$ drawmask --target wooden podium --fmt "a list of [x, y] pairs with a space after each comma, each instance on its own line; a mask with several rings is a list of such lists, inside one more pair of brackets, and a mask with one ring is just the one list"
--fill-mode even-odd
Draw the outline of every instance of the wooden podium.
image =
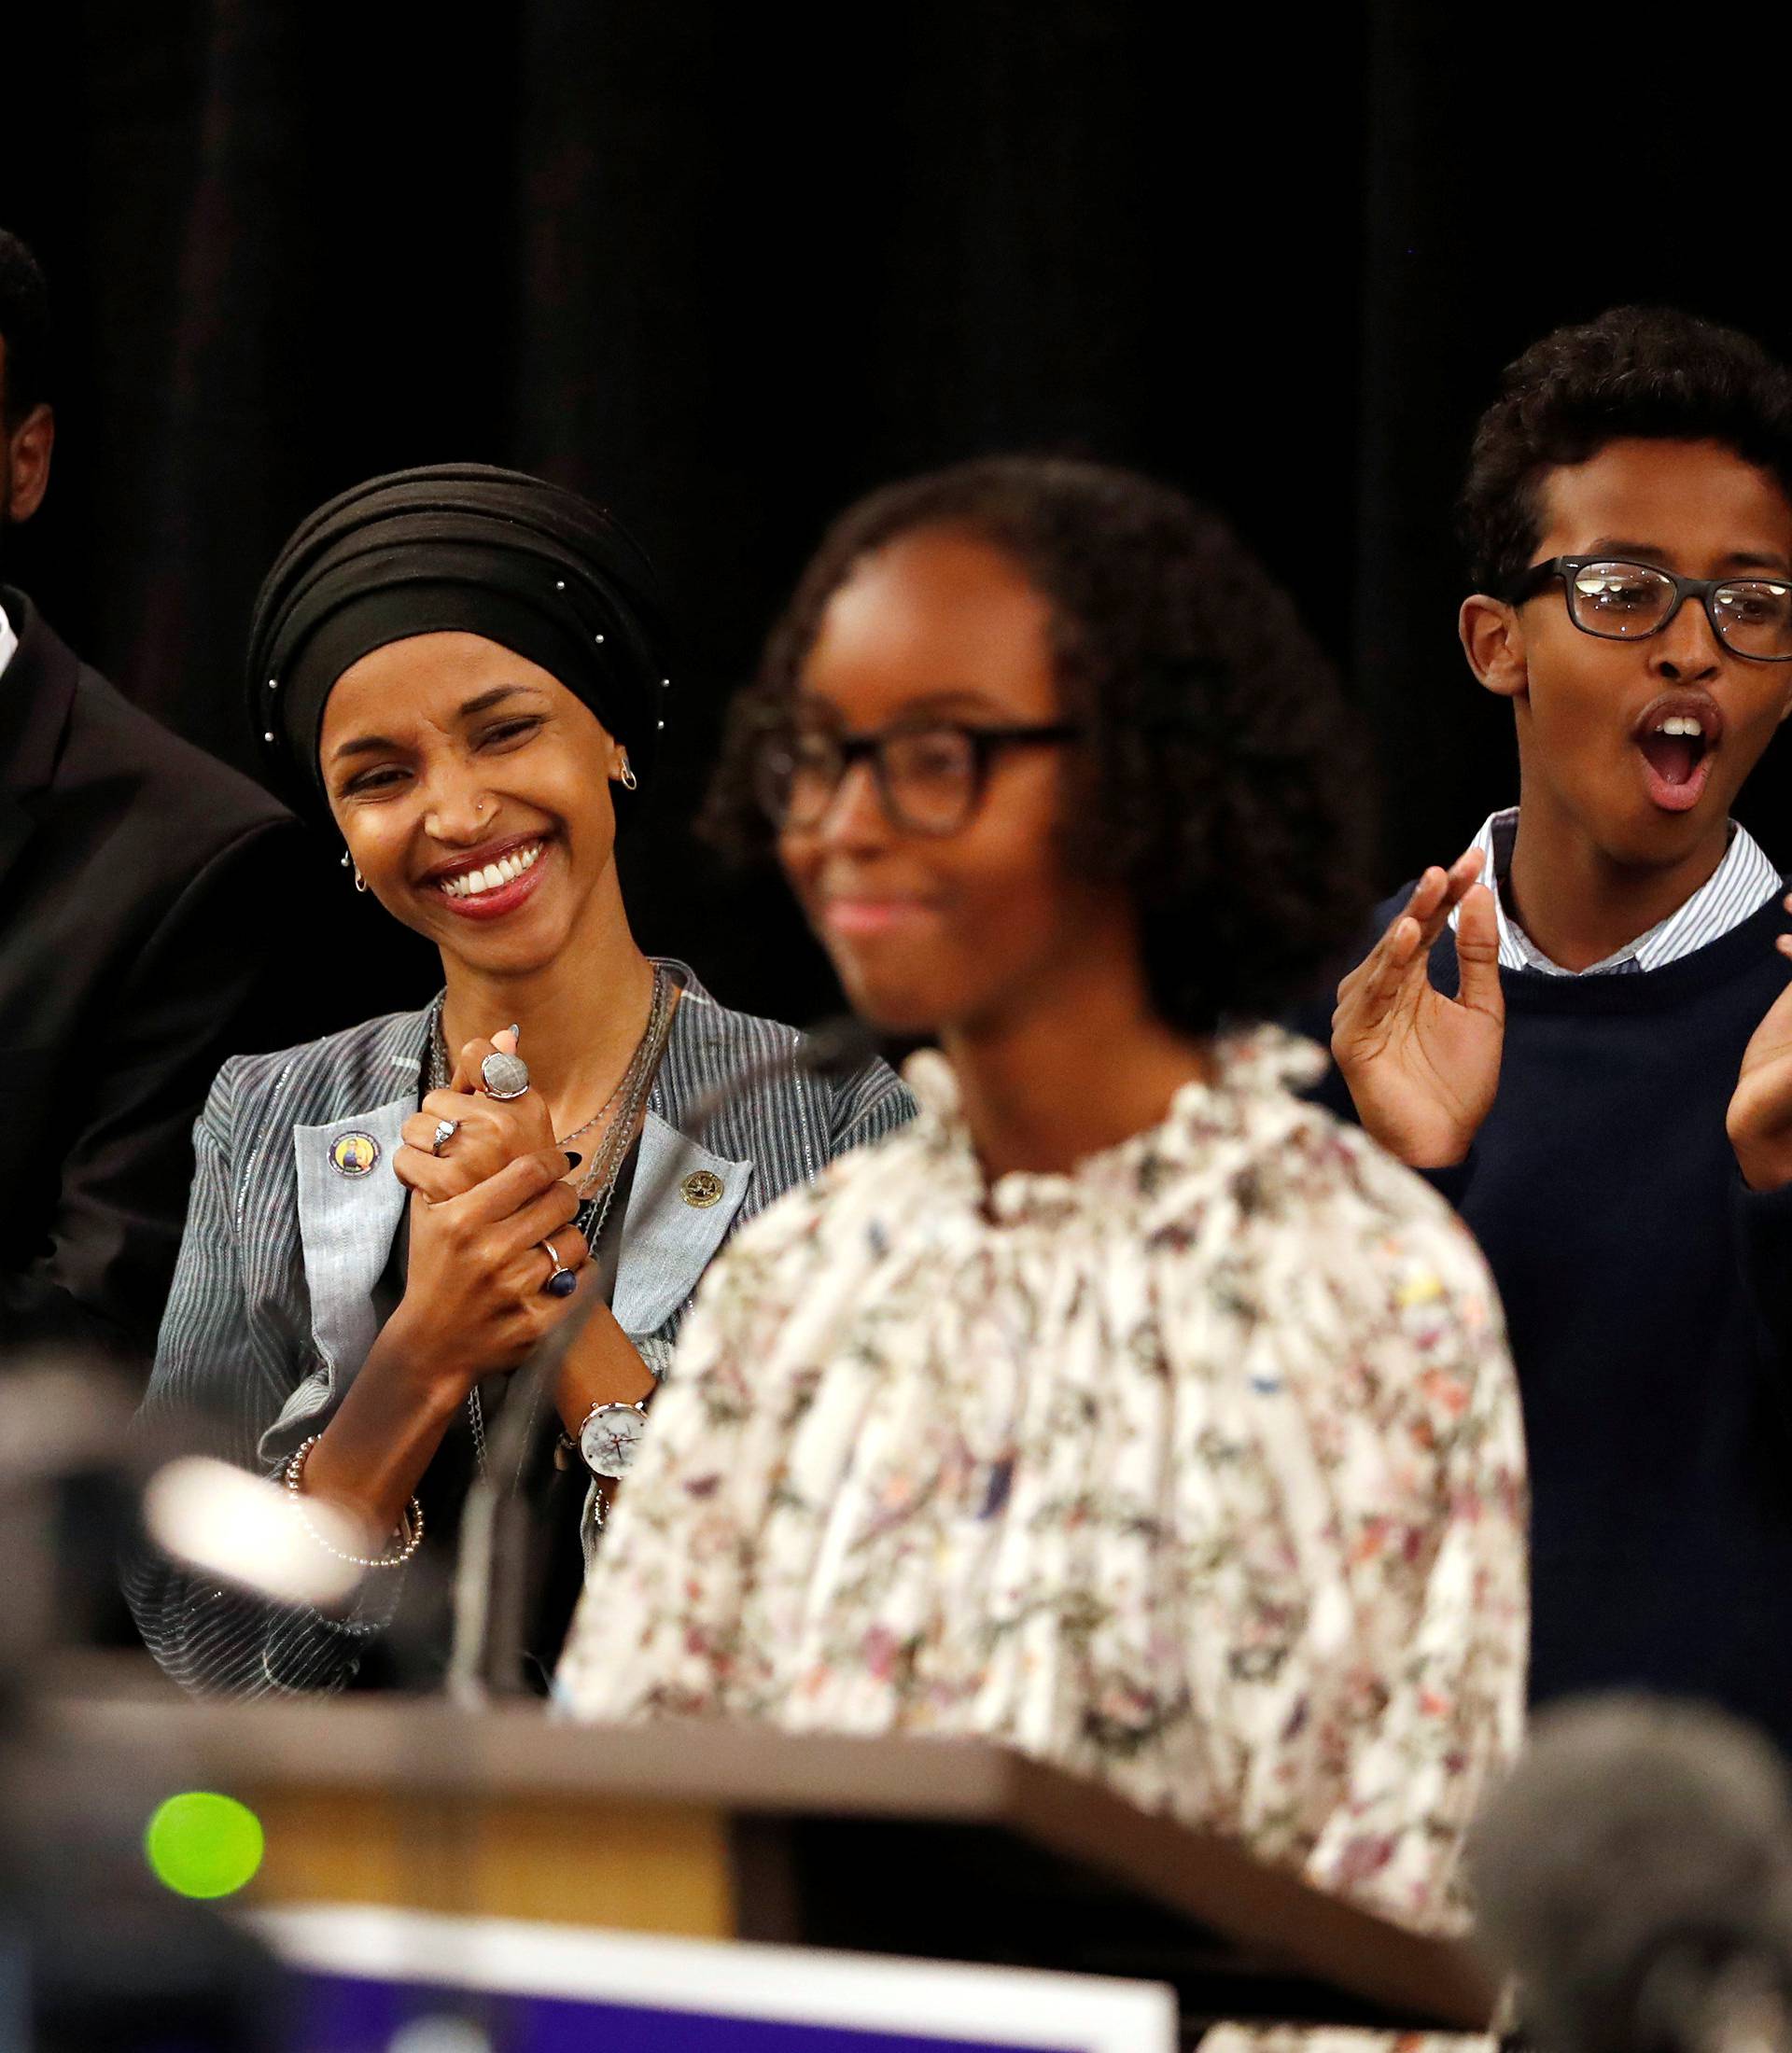
[[67, 1758], [123, 1763], [150, 1803], [179, 1789], [218, 1788], [252, 1805], [267, 1830], [264, 1866], [245, 1898], [262, 1907], [342, 1901], [704, 1937], [735, 1937], [1141, 1975], [1176, 1982], [1185, 2014], [1484, 2029], [1492, 2005], [1489, 1983], [1463, 1946], [1416, 1936], [1253, 1860], [1230, 1842], [1140, 1813], [1105, 1791], [981, 1741], [791, 1738], [767, 1729], [707, 1723], [606, 1729], [553, 1723], [534, 1704], [468, 1714], [435, 1700], [389, 1697], [242, 1705], [189, 1703], [158, 1692], [118, 1689], [59, 1697], [45, 1710], [49, 1734]]

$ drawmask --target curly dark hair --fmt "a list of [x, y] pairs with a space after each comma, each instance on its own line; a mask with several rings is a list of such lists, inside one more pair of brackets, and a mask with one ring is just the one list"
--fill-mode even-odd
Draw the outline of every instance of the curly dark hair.
[[0, 340], [5, 342], [4, 371], [0, 376], [0, 428], [12, 429], [49, 394], [50, 339], [50, 320], [48, 286], [41, 267], [28, 245], [11, 231], [0, 228]]
[[1473, 588], [1497, 596], [1505, 594], [1533, 559], [1542, 530], [1541, 485], [1548, 470], [1587, 461], [1605, 444], [1622, 438], [1719, 442], [1774, 477], [1792, 503], [1792, 377], [1754, 338], [1672, 308], [1612, 308], [1589, 324], [1561, 328], [1528, 347], [1502, 374], [1500, 395], [1477, 423], [1459, 509]]
[[1090, 790], [1066, 825], [1068, 858], [1076, 874], [1123, 883], [1139, 908], [1148, 985], [1159, 1016], [1181, 1031], [1206, 1035], [1226, 1020], [1272, 1018], [1309, 993], [1357, 936], [1370, 899], [1365, 881], [1371, 831], [1366, 750], [1330, 664], [1298, 621], [1291, 602], [1218, 517], [1171, 489], [1124, 470], [1059, 458], [1009, 455], [974, 460], [881, 489], [851, 508], [832, 526], [769, 640], [758, 679], [735, 700], [703, 823], [707, 838], [739, 858], [768, 853], [774, 835], [752, 795], [755, 751], [788, 724], [798, 679], [830, 599], [862, 558], [911, 532], [936, 527], [969, 533], [1008, 553], [1051, 607], [1057, 674], [1066, 710], [1089, 727]]

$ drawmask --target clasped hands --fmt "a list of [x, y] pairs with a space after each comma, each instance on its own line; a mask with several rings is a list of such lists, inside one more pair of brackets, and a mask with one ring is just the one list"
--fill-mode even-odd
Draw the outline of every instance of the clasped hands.
[[[1332, 1023], [1332, 1049], [1365, 1130], [1398, 1158], [1417, 1169], [1447, 1166], [1463, 1161], [1496, 1097], [1505, 1024], [1493, 894], [1480, 879], [1481, 853], [1472, 848], [1447, 869], [1428, 867], [1404, 908], [1365, 959], [1340, 983]], [[1791, 985], [1768, 1011], [1747, 1045], [1727, 1114], [1727, 1133], [1746, 1183], [1758, 1191], [1792, 1185], [1792, 988]], [[1428, 957], [1454, 911], [1458, 996], [1447, 997], [1431, 985]], [[1792, 957], [1792, 934], [1776, 941], [1779, 953]]]
[[[581, 1202], [567, 1172], [578, 1164], [555, 1141], [547, 1107], [538, 1091], [500, 1101], [478, 1088], [482, 1064], [492, 1053], [516, 1054], [516, 1036], [509, 1028], [489, 1039], [475, 1039], [463, 1046], [448, 1086], [429, 1093], [405, 1124], [393, 1166], [399, 1180], [412, 1192], [409, 1263], [404, 1298], [394, 1317], [416, 1359], [427, 1359], [431, 1376], [468, 1389], [483, 1375], [516, 1366], [541, 1337], [567, 1316], [574, 1300], [543, 1290], [555, 1266], [546, 1250], [551, 1246], [560, 1266], [576, 1274], [590, 1259], [583, 1235], [572, 1227]], [[454, 1124], [453, 1137], [434, 1152], [441, 1123]]]

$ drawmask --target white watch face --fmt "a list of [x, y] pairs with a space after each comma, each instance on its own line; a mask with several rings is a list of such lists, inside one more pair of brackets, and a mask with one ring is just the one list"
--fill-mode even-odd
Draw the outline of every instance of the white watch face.
[[644, 1413], [633, 1404], [611, 1404], [597, 1407], [585, 1420], [580, 1434], [581, 1456], [593, 1473], [608, 1478], [620, 1477], [629, 1467], [643, 1438], [647, 1422]]

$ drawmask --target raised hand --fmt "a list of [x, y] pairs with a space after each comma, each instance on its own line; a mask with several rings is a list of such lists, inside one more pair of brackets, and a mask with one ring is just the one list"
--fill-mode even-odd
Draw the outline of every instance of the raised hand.
[[[1727, 1131], [1744, 1180], [1752, 1189], [1768, 1192], [1792, 1183], [1792, 987], [1790, 984], [1766, 1013], [1746, 1047], [1727, 1115]], [[1774, 944], [1783, 956], [1792, 957], [1792, 935], [1781, 934]], [[1792, 911], [1792, 896], [1784, 901], [1786, 911]]]
[[[1505, 1016], [1498, 969], [1497, 927], [1491, 892], [1478, 881], [1481, 854], [1472, 848], [1448, 869], [1427, 868], [1407, 903], [1368, 957], [1341, 982], [1333, 1019], [1332, 1048], [1364, 1128], [1399, 1159], [1415, 1167], [1440, 1167], [1461, 1161], [1495, 1100]], [[1456, 947], [1461, 991], [1452, 1000], [1430, 983], [1428, 957], [1452, 909], [1457, 910]]]

